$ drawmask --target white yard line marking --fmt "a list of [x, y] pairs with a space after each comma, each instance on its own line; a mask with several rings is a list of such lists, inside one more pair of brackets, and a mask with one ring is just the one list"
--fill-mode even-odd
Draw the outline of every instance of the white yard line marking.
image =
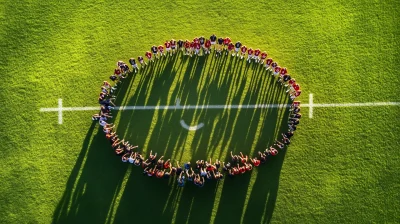
[[182, 127], [190, 131], [195, 131], [203, 127], [204, 125], [204, 123], [201, 123], [197, 125], [193, 126], [188, 126], [183, 119], [182, 121], [181, 119], [180, 123]]
[[[313, 107], [365, 107], [384, 106], [400, 106], [400, 102], [367, 102], [365, 103], [340, 103], [322, 104], [313, 104]], [[307, 107], [310, 105], [305, 104], [301, 104], [301, 107]]]
[[115, 107], [116, 110], [179, 110], [200, 109], [252, 109], [273, 108], [287, 108], [291, 106], [287, 104], [256, 104], [254, 105], [192, 105], [182, 106], [178, 105], [174, 106], [163, 105], [155, 106], [125, 106]]
[[58, 99], [58, 123], [61, 124], [63, 123], [63, 113], [62, 115], [63, 110], [62, 103], [62, 99]]
[[[175, 106], [162, 105], [156, 106], [125, 106], [115, 107], [114, 110], [122, 110], [120, 111], [129, 110], [181, 110], [214, 109], [255, 109], [278, 108], [288, 108], [292, 105], [288, 104], [260, 104], [248, 105], [244, 104], [238, 105], [194, 105], [180, 106], [180, 99], [177, 99]], [[309, 118], [313, 118], [313, 109], [319, 107], [364, 107], [387, 106], [400, 106], [400, 102], [377, 102], [355, 103], [339, 103], [321, 104], [317, 104], [313, 103], [313, 94], [310, 93], [309, 104], [301, 104], [300, 106], [304, 108], [309, 108]], [[40, 112], [58, 112], [58, 123], [61, 124], [63, 123], [63, 111], [100, 111], [100, 106], [88, 107], [62, 107], [62, 99], [58, 99], [58, 107], [52, 108], [40, 108]]]
[[[256, 104], [254, 105], [199, 105], [177, 106], [169, 106], [165, 105], [155, 106], [125, 106], [115, 107], [114, 110], [179, 110], [202, 109], [254, 109], [277, 108], [289, 108], [291, 104]], [[320, 104], [312, 104], [312, 108], [323, 107], [362, 107], [385, 106], [400, 106], [400, 102], [369, 102], [365, 103], [342, 103]], [[62, 111], [91, 111], [100, 110], [100, 107], [92, 106], [94, 107], [62, 107]], [[60, 111], [59, 107], [55, 108], [40, 108], [40, 112], [56, 112]], [[307, 108], [311, 106], [308, 104], [301, 104], [301, 107]]]
[[[313, 116], [313, 95], [311, 92], [309, 95], [309, 118], [312, 118]], [[302, 106], [301, 104], [300, 106]]]
[[[100, 110], [100, 106], [96, 106], [92, 107], [62, 107], [62, 111], [91, 111]], [[58, 112], [60, 110], [58, 106], [57, 108], [40, 108], [40, 112]]]

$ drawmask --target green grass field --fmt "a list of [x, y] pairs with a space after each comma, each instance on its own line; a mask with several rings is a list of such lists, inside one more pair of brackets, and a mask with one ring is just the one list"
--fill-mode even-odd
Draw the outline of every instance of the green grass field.
[[[96, 106], [100, 83], [111, 74], [117, 61], [143, 54], [153, 44], [161, 44], [167, 39], [189, 39], [201, 35], [230, 36], [233, 41], [241, 40], [245, 45], [264, 49], [280, 64], [284, 65], [302, 86], [303, 94], [298, 100], [308, 103], [308, 93], [314, 94], [314, 103], [399, 102], [399, 5], [397, 1], [328, 1], [322, 2], [272, 1], [174, 1], [161, 3], [157, 1], [136, 2], [90, 1], [2, 1], [0, 15], [1, 51], [0, 70], [3, 80], [1, 84], [0, 155], [0, 223], [121, 223], [144, 222], [173, 223], [397, 223], [400, 219], [400, 181], [398, 173], [400, 166], [399, 140], [400, 106], [328, 108], [314, 108], [313, 119], [308, 118], [308, 108], [302, 109], [303, 118], [290, 147], [263, 166], [246, 175], [232, 179], [227, 178], [220, 182], [208, 182], [202, 190], [193, 185], [178, 188], [174, 179], [170, 182], [142, 176], [142, 170], [121, 162], [114, 154], [98, 125], [91, 122], [92, 111], [63, 112], [63, 125], [57, 124], [57, 113], [40, 113], [40, 107], [57, 107], [58, 98], [62, 98], [64, 107]], [[268, 146], [285, 127], [286, 111], [275, 109], [222, 110], [194, 110], [120, 111], [115, 113], [117, 132], [146, 151], [151, 149], [180, 162], [202, 158], [225, 159], [229, 151], [253, 153]], [[180, 57], [164, 60], [126, 80], [118, 93], [117, 103], [121, 105], [174, 105], [178, 97], [182, 105], [284, 103], [288, 100], [280, 87], [263, 70], [228, 57], [220, 58], [210, 57], [187, 59]], [[180, 126], [181, 118], [190, 126], [202, 121], [206, 126], [195, 132], [190, 132]]]

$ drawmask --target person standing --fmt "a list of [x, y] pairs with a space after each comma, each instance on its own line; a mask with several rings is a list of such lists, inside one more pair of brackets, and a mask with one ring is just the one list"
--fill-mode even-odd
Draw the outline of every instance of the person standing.
[[165, 44], [166, 54], [164, 55], [168, 55], [167, 54], [171, 56], [171, 45], [170, 41], [166, 40], [168, 41], [165, 41], [164, 46]]
[[[235, 51], [237, 58], [239, 55], [239, 50], [240, 50], [242, 45], [240, 41], [239, 41], [235, 43]], [[234, 54], [231, 55], [234, 56]]]
[[129, 61], [129, 62], [132, 66], [132, 70], [133, 69], [136, 74], [138, 70], [138, 67], [135, 59], [134, 58], [130, 58]]
[[211, 45], [212, 45], [214, 50], [215, 50], [215, 46], [217, 38], [215, 34], [214, 34], [210, 36]]

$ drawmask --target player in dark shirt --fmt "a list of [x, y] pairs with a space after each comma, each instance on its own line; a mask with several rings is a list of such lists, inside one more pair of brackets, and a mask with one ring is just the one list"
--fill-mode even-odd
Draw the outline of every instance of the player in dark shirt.
[[239, 56], [239, 52], [242, 45], [240, 41], [239, 41], [235, 43], [235, 50], [236, 56]]
[[215, 50], [215, 46], [217, 38], [215, 34], [214, 34], [210, 36], [211, 45], [212, 45], [214, 50]]
[[200, 38], [199, 36], [199, 42], [202, 48], [203, 46], [204, 48], [205, 39], [202, 35]]
[[290, 116], [293, 118], [299, 118], [300, 119], [302, 115], [299, 113], [295, 113]]
[[290, 139], [294, 134], [292, 131], [289, 131], [285, 133], [282, 133], [282, 136]]
[[183, 46], [184, 44], [183, 40], [179, 39], [177, 43], [178, 47], [179, 50], [183, 51], [184, 50]]
[[223, 45], [224, 41], [224, 38], [218, 38], [218, 44], [216, 56], [219, 57], [217, 56], [222, 54]]
[[199, 43], [202, 50], [201, 56], [202, 55], [206, 54], [205, 53], [205, 40], [204, 36], [200, 36], [202, 37], [199, 37]]
[[175, 54], [176, 52], [176, 46], [177, 42], [173, 39], [171, 39], [170, 44], [171, 44], [172, 54]]
[[286, 84], [291, 78], [292, 77], [288, 74], [282, 76], [281, 74], [279, 81], [278, 79], [278, 82], [281, 82], [281, 85], [285, 84], [285, 87], [287, 87], [287, 84]]
[[153, 45], [151, 48], [151, 51], [156, 59], [158, 56], [158, 51], [157, 46]]
[[141, 65], [141, 68], [145, 66], [146, 64], [147, 66], [147, 62], [144, 62], [144, 60], [142, 56], [138, 56], [138, 60]]
[[136, 61], [134, 58], [130, 58], [129, 61], [129, 62], [132, 66], [132, 68], [135, 72], [136, 74], [138, 69]]

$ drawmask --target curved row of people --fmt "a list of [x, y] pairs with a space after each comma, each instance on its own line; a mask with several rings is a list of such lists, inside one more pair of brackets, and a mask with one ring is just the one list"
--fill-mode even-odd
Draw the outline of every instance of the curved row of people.
[[[139, 70], [138, 64], [142, 68], [160, 58], [173, 55], [180, 52], [191, 57], [194, 55], [199, 56], [208, 55], [214, 52], [217, 57], [224, 54], [240, 57], [240, 59], [248, 58], [245, 60], [249, 63], [254, 62], [264, 66], [266, 70], [271, 71], [271, 74], [278, 77], [278, 81], [288, 87], [287, 92], [289, 93], [291, 100], [293, 100], [301, 95], [301, 91], [300, 86], [295, 79], [290, 76], [286, 67], [281, 66], [269, 56], [268, 58], [268, 53], [257, 48], [248, 47], [239, 41], [233, 43], [230, 37], [218, 37], [214, 34], [207, 39], [203, 36], [193, 38], [193, 40], [185, 40], [179, 39], [177, 42], [175, 39], [167, 40], [162, 45], [154, 45], [150, 47], [150, 50], [145, 52], [146, 62], [143, 56], [138, 56], [136, 63], [136, 58], [130, 58], [129, 61], [133, 72], [137, 73]], [[118, 61], [114, 73], [110, 77], [111, 81], [116, 81], [119, 79], [124, 79], [130, 71], [130, 69], [128, 65], [122, 61]]]
[[[150, 152], [149, 156], [146, 159], [138, 149], [138, 146], [133, 146], [129, 142], [119, 138], [115, 131], [115, 125], [106, 121], [112, 118], [111, 111], [115, 106], [113, 93], [117, 90], [117, 86], [131, 71], [128, 65], [122, 61], [118, 61], [114, 74], [109, 78], [115, 83], [113, 85], [106, 81], [103, 82], [99, 96], [98, 101], [100, 105], [100, 113], [93, 115], [91, 119], [99, 122], [116, 155], [121, 156], [121, 160], [143, 168], [144, 175], [160, 178], [169, 178], [175, 175], [179, 186], [184, 186], [187, 181], [191, 182], [200, 187], [204, 186], [205, 180], [220, 180], [226, 175], [233, 177], [233, 176], [250, 172], [253, 168], [265, 163], [268, 157], [275, 156], [289, 144], [292, 137], [301, 117], [300, 110], [300, 102], [293, 102], [289, 110], [288, 131], [282, 134], [282, 138], [280, 141], [276, 140], [274, 144], [265, 150], [257, 152], [256, 156], [249, 159], [248, 156], [243, 154], [235, 155], [231, 152], [231, 161], [226, 163], [216, 160], [213, 164], [212, 161], [197, 160], [194, 168], [188, 161], [182, 168], [178, 162], [173, 166], [170, 159], [164, 160], [164, 155], [157, 159], [157, 153]], [[216, 56], [229, 55], [240, 57], [242, 59], [246, 57], [249, 63], [255, 62], [264, 66], [266, 70], [271, 71], [271, 75], [277, 76], [280, 84], [286, 88], [292, 101], [301, 94], [300, 85], [287, 72], [287, 68], [282, 68], [275, 62], [271, 58], [267, 58], [267, 53], [256, 49], [248, 48], [239, 41], [233, 44], [229, 37], [223, 38], [218, 38], [213, 34], [208, 40], [203, 37], [194, 38], [193, 41], [185, 40], [174, 40], [166, 41], [164, 45], [154, 46], [145, 54], [150, 64], [156, 59], [172, 55], [181, 51], [183, 55], [193, 56], [194, 55], [200, 56], [209, 54], [214, 51]], [[135, 59], [131, 58], [129, 61], [132, 67], [132, 72], [138, 72], [139, 69]], [[149, 65], [144, 60], [142, 56], [138, 56], [138, 60], [142, 67]]]

